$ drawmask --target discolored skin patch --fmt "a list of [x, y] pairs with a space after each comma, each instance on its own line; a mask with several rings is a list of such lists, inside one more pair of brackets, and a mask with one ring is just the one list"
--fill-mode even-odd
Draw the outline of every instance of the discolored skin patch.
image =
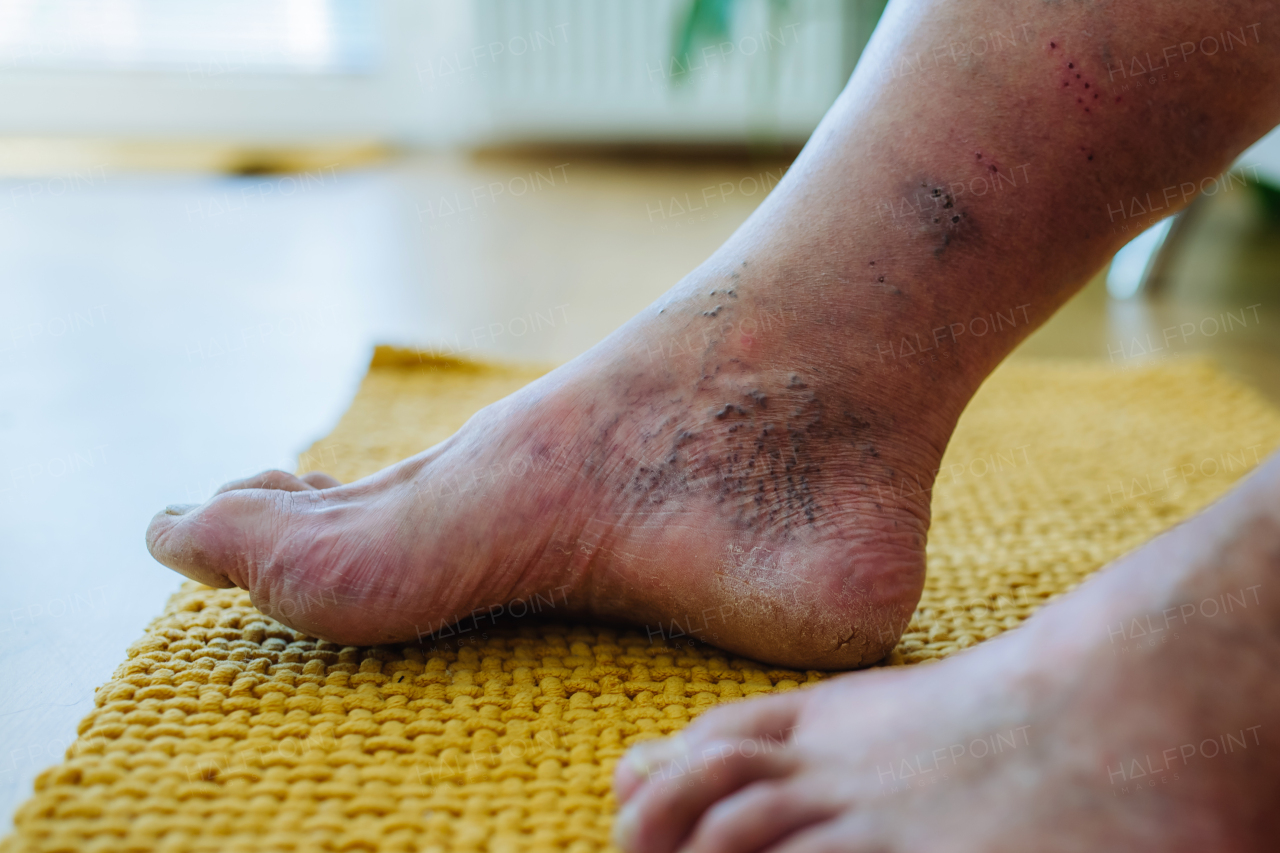
[[[935, 257], [941, 257], [948, 247], [957, 241], [969, 239], [976, 233], [970, 204], [967, 199], [962, 200], [964, 181], [959, 182], [961, 190], [955, 191], [953, 183], [933, 177], [924, 177], [905, 184], [892, 206], [892, 222], [911, 231], [928, 242], [930, 250]], [[874, 282], [888, 285], [884, 269], [872, 269]], [[870, 269], [876, 266], [874, 260], [869, 265]]]
[[721, 404], [706, 409], [700, 417], [690, 410], [689, 418], [697, 424], [673, 427], [667, 433], [665, 449], [658, 463], [639, 465], [631, 481], [631, 492], [644, 504], [653, 506], [694, 493], [709, 495], [735, 523], [760, 533], [784, 534], [796, 527], [818, 523], [830, 506], [823, 483], [831, 454], [850, 451], [871, 425], [849, 414], [834, 415], [797, 375], [791, 375], [784, 386], [767, 392], [761, 387], [751, 387]]
[[937, 241], [933, 249], [935, 256], [939, 256], [954, 240], [961, 237], [969, 212], [961, 210], [956, 198], [949, 190], [946, 184], [931, 184], [922, 181], [922, 187], [928, 190], [927, 197], [932, 203], [932, 207], [922, 206], [921, 231], [931, 236]]

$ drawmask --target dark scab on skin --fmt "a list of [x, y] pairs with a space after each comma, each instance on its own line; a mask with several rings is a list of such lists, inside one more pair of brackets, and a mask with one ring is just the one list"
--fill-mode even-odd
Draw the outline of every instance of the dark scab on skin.
[[[956, 199], [949, 191], [949, 185], [943, 181], [926, 181], [921, 184], [928, 190], [927, 194], [917, 195], [916, 202], [923, 232], [934, 235], [938, 241], [933, 247], [934, 256], [940, 256], [953, 241], [963, 238], [972, 228], [968, 221], [968, 214], [958, 206]], [[974, 151], [975, 159], [994, 169], [999, 169], [985, 159], [982, 151]], [[893, 288], [895, 294], [901, 294], [900, 290]], [[877, 279], [883, 283], [885, 279]]]

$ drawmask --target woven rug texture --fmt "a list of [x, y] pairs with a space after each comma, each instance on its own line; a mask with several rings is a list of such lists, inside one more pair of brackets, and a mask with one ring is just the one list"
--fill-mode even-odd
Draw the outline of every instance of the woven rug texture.
[[[609, 787], [613, 763], [631, 743], [677, 731], [699, 713], [719, 703], [815, 683], [830, 674], [784, 670], [740, 658], [670, 632], [555, 621], [554, 608], [531, 603], [530, 616], [495, 627], [393, 647], [342, 647], [299, 634], [259, 613], [240, 590], [213, 590], [188, 582], [132, 648], [83, 721], [65, 762], [42, 773], [0, 851], [19, 851], [512, 851], [606, 849], [615, 803]], [[1280, 416], [1252, 391], [1201, 361], [1123, 370], [1096, 363], [1016, 362], [1004, 366], [984, 385], [960, 422], [937, 479], [926, 588], [913, 620], [886, 665], [910, 665], [941, 658], [1005, 631], [1109, 561], [1212, 501], [1280, 444]], [[324, 469], [348, 483], [447, 438], [477, 410], [541, 375], [538, 369], [479, 365], [380, 347], [354, 402], [333, 433], [303, 454], [299, 472]]]

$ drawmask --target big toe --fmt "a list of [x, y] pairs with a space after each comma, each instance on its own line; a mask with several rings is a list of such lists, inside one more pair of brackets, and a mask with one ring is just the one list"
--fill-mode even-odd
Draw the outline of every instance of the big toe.
[[250, 590], [258, 567], [270, 560], [293, 515], [294, 492], [272, 489], [245, 489], [221, 493], [202, 505], [172, 505], [154, 516], [147, 529], [146, 540], [149, 551], [158, 562], [197, 582], [216, 588], [239, 587]]

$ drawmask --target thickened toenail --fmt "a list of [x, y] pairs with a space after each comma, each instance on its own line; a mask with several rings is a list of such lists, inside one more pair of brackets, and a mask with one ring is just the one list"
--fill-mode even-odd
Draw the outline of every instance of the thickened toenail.
[[180, 516], [184, 515], [192, 509], [198, 506], [198, 504], [170, 504], [165, 509], [165, 513], [168, 515]]

